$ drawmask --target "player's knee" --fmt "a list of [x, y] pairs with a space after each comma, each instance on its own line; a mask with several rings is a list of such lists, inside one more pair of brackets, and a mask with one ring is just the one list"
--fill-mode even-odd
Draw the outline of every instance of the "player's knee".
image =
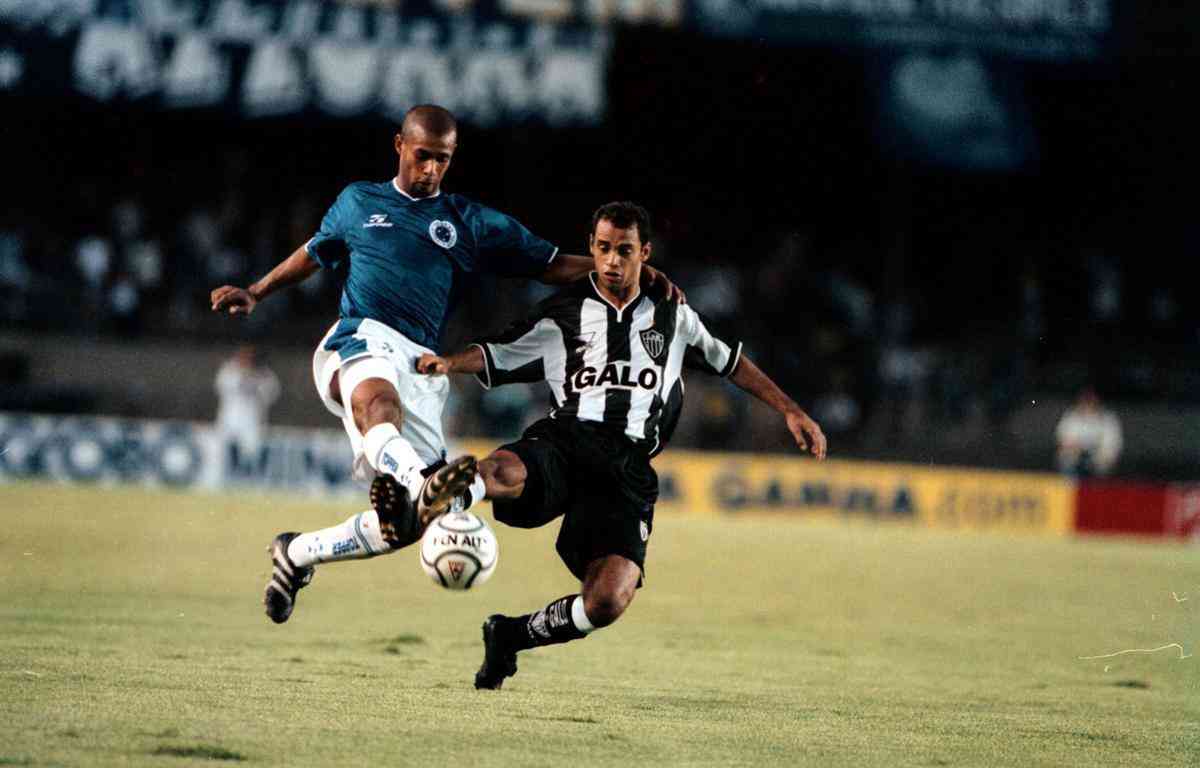
[[378, 424], [389, 423], [399, 425], [402, 415], [402, 411], [398, 394], [395, 389], [383, 382], [384, 386], [369, 386], [365, 382], [355, 389], [352, 398], [352, 408], [356, 424], [363, 433]]
[[597, 628], [605, 627], [614, 623], [624, 612], [632, 600], [635, 593], [634, 589], [621, 589], [599, 589], [591, 590], [584, 594], [584, 611], [591, 623]]
[[523, 463], [518, 462], [508, 462], [498, 465], [494, 475], [497, 482], [504, 487], [511, 488], [523, 486], [528, 476], [527, 470]]
[[504, 498], [518, 495], [527, 480], [528, 472], [522, 461], [513, 453], [506, 451], [498, 451], [479, 462], [477, 472], [483, 477], [489, 498]]

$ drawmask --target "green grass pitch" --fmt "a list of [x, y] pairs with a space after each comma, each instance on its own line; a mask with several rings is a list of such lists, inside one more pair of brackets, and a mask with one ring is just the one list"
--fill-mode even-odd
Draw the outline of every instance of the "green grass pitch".
[[[471, 679], [481, 657], [479, 625], [488, 612], [526, 612], [577, 588], [552, 551], [556, 526], [533, 532], [497, 527], [502, 557], [492, 582], [467, 595], [443, 592], [420, 571], [415, 548], [382, 559], [322, 567], [288, 625], [273, 626], [261, 612], [267, 543], [279, 530], [323, 527], [358, 511], [353, 504], [315, 504], [268, 496], [205, 495], [41, 485], [0, 485], [0, 765], [123, 765], [702, 766], [1200, 766], [1200, 654], [1200, 609], [1200, 550], [1177, 544], [952, 534], [897, 526], [786, 519], [660, 519], [651, 540], [647, 583], [622, 621], [584, 641], [521, 654], [519, 672], [500, 692], [475, 692]], [[1079, 658], [1171, 644], [1181, 647], [1086, 661]]]

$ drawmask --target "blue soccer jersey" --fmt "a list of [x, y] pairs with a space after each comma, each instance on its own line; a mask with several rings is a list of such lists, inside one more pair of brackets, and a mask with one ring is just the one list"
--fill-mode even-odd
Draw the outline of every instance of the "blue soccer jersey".
[[346, 270], [338, 330], [327, 340], [326, 349], [335, 350], [350, 340], [359, 321], [369, 318], [385, 324], [417, 343], [437, 352], [448, 314], [452, 308], [455, 281], [467, 273], [482, 272], [514, 277], [541, 276], [558, 251], [553, 245], [531, 233], [515, 219], [456, 194], [441, 194], [428, 198], [411, 198], [392, 182], [355, 182], [345, 188], [325, 215], [318, 233], [306, 244], [307, 253], [323, 267]]

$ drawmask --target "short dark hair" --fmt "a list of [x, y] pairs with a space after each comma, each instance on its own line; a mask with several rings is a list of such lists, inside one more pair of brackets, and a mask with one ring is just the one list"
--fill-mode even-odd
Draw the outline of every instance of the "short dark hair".
[[403, 119], [400, 130], [401, 135], [407, 137], [414, 126], [419, 126], [427, 133], [434, 136], [444, 136], [457, 132], [457, 121], [450, 111], [438, 105], [424, 104], [413, 107], [407, 111]]
[[646, 209], [635, 203], [627, 201], [614, 201], [601, 206], [594, 212], [591, 224], [590, 235], [594, 236], [598, 223], [602, 220], [609, 220], [616, 228], [627, 229], [636, 224], [640, 240], [643, 245], [650, 242], [652, 237], [650, 217]]

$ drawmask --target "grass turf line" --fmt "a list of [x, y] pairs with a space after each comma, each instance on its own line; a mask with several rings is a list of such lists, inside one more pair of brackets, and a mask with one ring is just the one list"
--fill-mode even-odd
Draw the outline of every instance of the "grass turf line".
[[958, 535], [899, 527], [772, 519], [716, 520], [661, 518], [651, 541], [646, 585], [622, 621], [587, 640], [520, 655], [520, 672], [499, 692], [476, 692], [470, 682], [480, 660], [479, 623], [490, 612], [525, 613], [577, 588], [552, 551], [556, 526], [530, 532], [496, 526], [502, 556], [496, 576], [482, 589], [459, 595], [435, 588], [419, 568], [415, 549], [372, 561], [322, 567], [287, 625], [275, 626], [261, 613], [261, 589], [269, 574], [265, 547], [278, 530], [319, 528], [350, 516], [355, 506], [113, 489], [8, 484], [0, 492], [0, 759], [16, 765], [215, 765], [223, 753], [256, 765], [428, 764], [455, 761], [481, 766], [577, 764], [892, 766], [897, 765], [1191, 766], [1200, 763], [1200, 659], [1165, 653], [1083, 661], [1079, 657], [1180, 642], [1190, 654], [1200, 649], [1200, 561], [1194, 548], [1141, 542]]

